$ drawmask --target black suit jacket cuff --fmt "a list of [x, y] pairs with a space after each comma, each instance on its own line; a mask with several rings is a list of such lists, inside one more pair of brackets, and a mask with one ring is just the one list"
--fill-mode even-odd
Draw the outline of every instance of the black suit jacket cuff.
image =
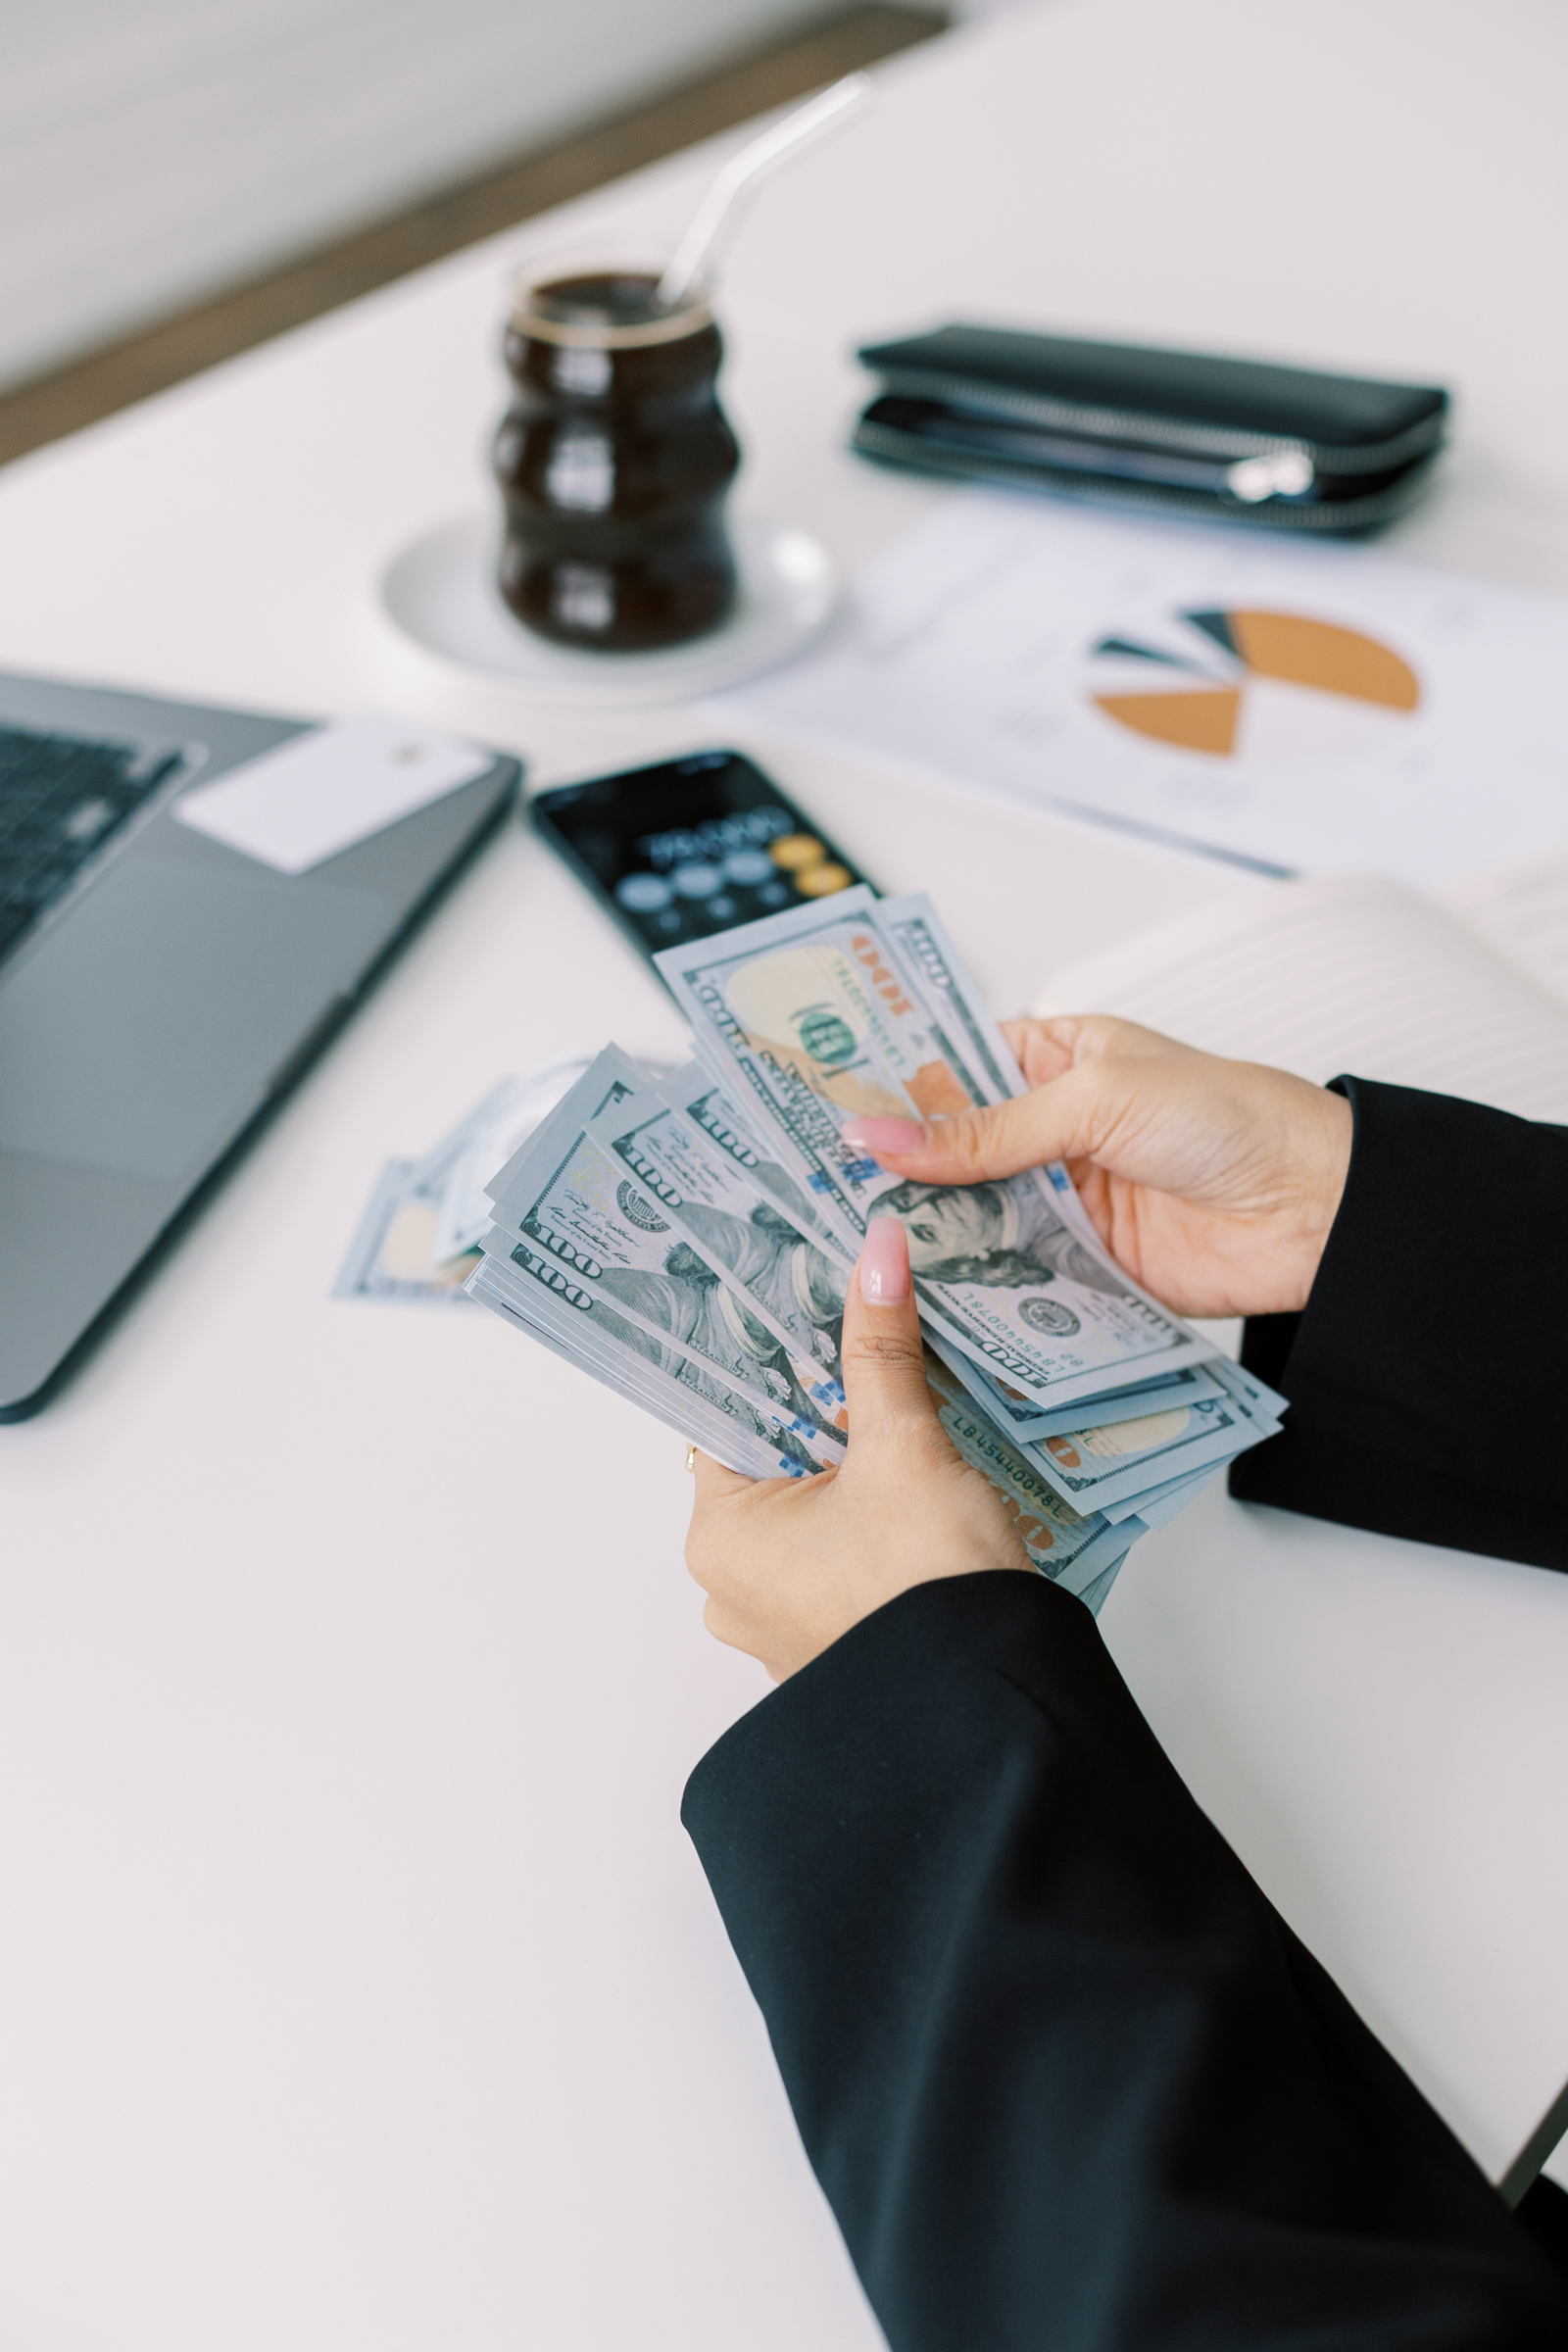
[[1334, 1082], [1355, 1111], [1354, 1145], [1346, 1192], [1305, 1311], [1248, 1323], [1242, 1359], [1292, 1400], [1285, 1433], [1241, 1458], [1231, 1472], [1232, 1494], [1384, 1532], [1556, 1568], [1568, 1568], [1568, 1505], [1563, 1498], [1563, 1346], [1568, 1334], [1568, 1132], [1448, 1098], [1346, 1077]]

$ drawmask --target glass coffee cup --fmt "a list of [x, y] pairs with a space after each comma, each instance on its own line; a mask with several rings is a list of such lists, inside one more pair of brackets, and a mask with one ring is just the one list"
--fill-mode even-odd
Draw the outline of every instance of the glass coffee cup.
[[633, 269], [572, 266], [521, 286], [503, 351], [515, 394], [494, 441], [494, 466], [506, 509], [499, 590], [512, 612], [530, 629], [562, 645], [609, 651], [649, 651], [680, 644], [717, 627], [733, 607], [738, 579], [723, 511], [741, 453], [715, 397], [723, 343], [703, 290], [666, 309], [657, 299], [657, 272]]

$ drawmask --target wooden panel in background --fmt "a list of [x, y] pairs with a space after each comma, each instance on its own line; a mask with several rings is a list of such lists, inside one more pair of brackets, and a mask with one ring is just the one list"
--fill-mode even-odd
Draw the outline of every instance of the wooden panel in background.
[[945, 16], [894, 0], [874, 0], [831, 17], [801, 35], [770, 45], [568, 139], [536, 149], [274, 272], [270, 272], [21, 386], [0, 401], [0, 464], [81, 427], [466, 246], [944, 30]]

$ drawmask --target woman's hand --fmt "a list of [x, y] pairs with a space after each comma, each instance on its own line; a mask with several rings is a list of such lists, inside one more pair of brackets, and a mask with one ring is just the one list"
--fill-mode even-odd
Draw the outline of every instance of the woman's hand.
[[920, 1127], [912, 1121], [869, 1118], [843, 1131], [902, 1177], [961, 1186], [1062, 1158], [1104, 1244], [1132, 1278], [1178, 1313], [1209, 1318], [1296, 1310], [1304, 1305], [1345, 1186], [1353, 1119], [1345, 1100], [1278, 1070], [1204, 1054], [1134, 1024], [1102, 1015], [1007, 1023], [1004, 1031], [1034, 1092], [1010, 1102]]
[[687, 1567], [709, 1594], [704, 1620], [714, 1637], [757, 1657], [775, 1681], [783, 1681], [883, 1603], [919, 1582], [989, 1569], [1033, 1569], [1002, 1496], [979, 1472], [964, 1463], [941, 1427], [927, 1384], [904, 1230], [889, 1216], [875, 1220], [846, 1298], [842, 1357], [849, 1403], [850, 1443], [843, 1466], [803, 1480], [748, 1480], [698, 1454], [696, 1503], [686, 1548]]

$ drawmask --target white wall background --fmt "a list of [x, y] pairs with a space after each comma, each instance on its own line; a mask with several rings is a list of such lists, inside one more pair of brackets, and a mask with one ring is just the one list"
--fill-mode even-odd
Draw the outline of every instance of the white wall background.
[[0, 389], [526, 147], [564, 133], [768, 35], [822, 15], [822, 0], [0, 0]]

